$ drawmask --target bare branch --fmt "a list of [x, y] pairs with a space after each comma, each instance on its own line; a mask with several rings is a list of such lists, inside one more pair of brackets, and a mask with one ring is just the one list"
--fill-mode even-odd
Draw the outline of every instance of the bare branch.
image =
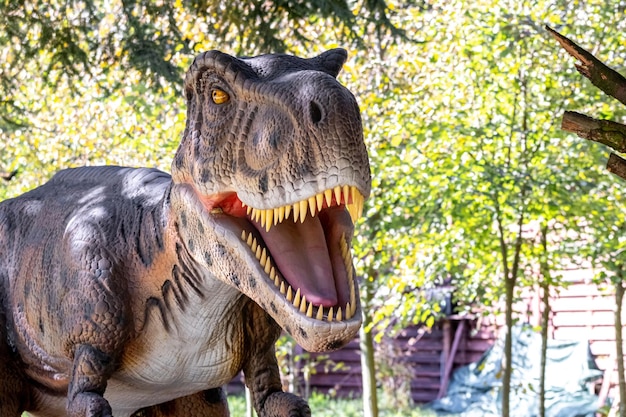
[[579, 137], [597, 142], [608, 146], [619, 152], [626, 152], [626, 126], [619, 123], [608, 120], [602, 120], [594, 119], [590, 117], [576, 112], [566, 111], [563, 116], [561, 127], [563, 130], [577, 134]]
[[607, 164], [607, 170], [612, 173], [626, 180], [626, 159], [621, 157], [616, 154], [612, 153], [609, 157]]
[[0, 172], [0, 178], [6, 181], [10, 181], [11, 179], [15, 177], [15, 176], [18, 172], [18, 170], [17, 169], [10, 172]]
[[607, 94], [615, 98], [626, 105], [626, 78], [614, 70], [604, 64], [590, 53], [566, 37], [545, 25], [546, 30], [553, 36], [570, 55], [579, 60], [582, 64], [576, 64], [576, 68], [580, 73], [591, 81], [591, 83]]

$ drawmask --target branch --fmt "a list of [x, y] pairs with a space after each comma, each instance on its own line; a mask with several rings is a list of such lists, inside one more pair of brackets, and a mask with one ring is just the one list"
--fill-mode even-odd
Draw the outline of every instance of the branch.
[[577, 70], [597, 87], [605, 93], [615, 98], [626, 105], [626, 78], [604, 64], [590, 53], [566, 37], [562, 35], [546, 25], [545, 28], [561, 45], [570, 55], [579, 60], [582, 64], [576, 64]]
[[0, 172], [0, 178], [6, 181], [10, 181], [11, 179], [15, 177], [15, 176], [18, 172], [17, 168], [16, 170], [15, 170], [11, 172]]
[[566, 111], [563, 116], [561, 127], [563, 130], [577, 134], [579, 137], [597, 142], [610, 147], [619, 152], [626, 152], [626, 126], [619, 123], [608, 120], [598, 120], [576, 112]]
[[621, 157], [616, 154], [612, 153], [609, 157], [607, 164], [607, 170], [612, 173], [626, 180], [626, 159]]

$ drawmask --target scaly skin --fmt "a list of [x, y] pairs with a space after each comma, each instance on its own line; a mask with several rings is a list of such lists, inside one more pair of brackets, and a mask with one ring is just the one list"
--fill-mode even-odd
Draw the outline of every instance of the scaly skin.
[[299, 417], [311, 415], [306, 401], [282, 391], [273, 347], [282, 327], [309, 351], [335, 350], [353, 338], [360, 325], [360, 307], [350, 252], [353, 223], [370, 191], [370, 175], [358, 108], [353, 96], [335, 80], [347, 55], [344, 50], [332, 50], [310, 60], [279, 54], [240, 59], [212, 50], [197, 57], [186, 75], [187, 125], [169, 175], [154, 169], [111, 167], [77, 168], [60, 172], [47, 183], [19, 197], [0, 203], [0, 417], [17, 417], [25, 410], [36, 416], [229, 416], [226, 398], [220, 387], [242, 370], [259, 416]]

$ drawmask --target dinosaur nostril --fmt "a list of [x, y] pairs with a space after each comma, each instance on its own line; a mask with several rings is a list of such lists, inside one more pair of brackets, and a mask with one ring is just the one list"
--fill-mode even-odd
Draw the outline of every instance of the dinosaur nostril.
[[318, 104], [313, 101], [311, 101], [309, 110], [311, 119], [314, 124], [315, 124], [319, 123], [322, 119], [322, 113], [321, 109]]

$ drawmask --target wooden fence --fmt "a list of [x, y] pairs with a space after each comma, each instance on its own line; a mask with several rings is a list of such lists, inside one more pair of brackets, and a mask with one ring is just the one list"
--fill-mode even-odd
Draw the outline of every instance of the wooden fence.
[[[441, 321], [429, 330], [416, 326], [406, 328], [393, 339], [385, 337], [377, 344], [377, 366], [383, 375], [384, 385], [399, 390], [410, 390], [410, 397], [417, 403], [429, 402], [444, 394], [448, 379], [455, 368], [476, 361], [493, 344], [503, 323], [503, 314], [494, 313], [491, 320], [478, 321], [462, 317], [451, 316]], [[603, 396], [615, 394], [618, 377], [615, 362], [615, 340], [613, 326], [614, 298], [612, 294], [601, 292], [596, 285], [590, 284], [586, 281], [592, 272], [586, 270], [568, 271], [570, 285], [551, 297], [551, 315], [549, 331], [550, 338], [562, 339], [588, 340], [598, 367], [606, 372], [607, 378], [597, 384], [596, 391]], [[361, 366], [358, 340], [354, 340], [342, 349], [325, 355], [334, 363], [342, 362], [344, 366], [331, 372], [325, 372], [326, 360], [320, 360], [319, 355], [310, 355], [309, 360], [319, 361], [316, 373], [310, 376], [309, 384], [311, 389], [340, 396], [360, 396], [362, 391], [361, 376]], [[518, 320], [536, 325], [540, 322], [540, 294], [538, 290], [525, 293], [516, 307]], [[304, 382], [301, 377], [297, 389], [304, 393]], [[231, 390], [237, 390], [237, 383], [231, 385]], [[396, 373], [395, 379], [390, 375], [392, 371]]]

